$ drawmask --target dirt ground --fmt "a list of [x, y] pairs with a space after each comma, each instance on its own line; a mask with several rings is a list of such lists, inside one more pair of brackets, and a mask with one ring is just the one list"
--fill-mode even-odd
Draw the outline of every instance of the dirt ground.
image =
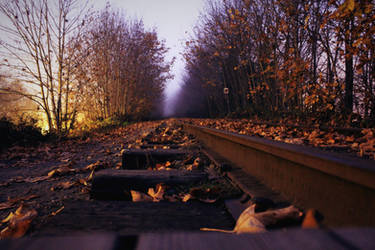
[[[89, 200], [89, 196], [90, 182], [89, 178], [93, 169], [110, 168], [121, 165], [121, 151], [126, 145], [134, 143], [138, 138], [154, 129], [160, 122], [145, 122], [133, 124], [123, 128], [119, 128], [108, 133], [97, 133], [85, 140], [69, 140], [63, 141], [58, 144], [45, 143], [34, 147], [22, 147], [18, 146], [10, 148], [0, 155], [0, 219], [6, 218], [9, 213], [16, 210], [23, 203], [26, 210], [32, 209], [37, 211], [37, 215], [32, 223], [33, 226], [40, 225], [44, 223], [57, 212], [63, 212], [66, 201], [85, 201]], [[4, 228], [5, 223], [2, 223], [1, 228]], [[63, 171], [56, 171], [58, 169]]]
[[[0, 157], [0, 219], [5, 219], [9, 214], [17, 216], [17, 212], [25, 222], [25, 227], [14, 229], [20, 234], [27, 230], [27, 235], [59, 235], [74, 232], [109, 231], [125, 234], [130, 234], [160, 230], [197, 230], [201, 227], [209, 227], [229, 229], [233, 228], [234, 221], [230, 214], [225, 210], [223, 203], [210, 204], [218, 198], [212, 196], [212, 192], [208, 191], [214, 182], [202, 184], [201, 188], [192, 190], [201, 197], [204, 202], [193, 200], [186, 202], [181, 202], [184, 196], [176, 197], [178, 193], [189, 192], [190, 187], [176, 191], [168, 200], [174, 199], [180, 202], [136, 203], [129, 201], [97, 201], [90, 199], [91, 182], [96, 171], [108, 168], [120, 169], [122, 162], [122, 150], [130, 148], [141, 148], [145, 146], [155, 148], [197, 147], [194, 140], [182, 132], [182, 128], [176, 125], [174, 120], [163, 121], [143, 122], [134, 124], [105, 133], [97, 133], [85, 140], [66, 140], [56, 144], [47, 143], [31, 147], [13, 147], [2, 153]], [[155, 170], [170, 168], [181, 168], [190, 169], [203, 164], [212, 167], [207, 159], [190, 155], [185, 160], [168, 162], [151, 166]], [[11, 221], [3, 220], [0, 229], [7, 230], [11, 225]], [[211, 189], [217, 194], [223, 195], [223, 190], [217, 189]], [[11, 231], [10, 235], [18, 234]]]

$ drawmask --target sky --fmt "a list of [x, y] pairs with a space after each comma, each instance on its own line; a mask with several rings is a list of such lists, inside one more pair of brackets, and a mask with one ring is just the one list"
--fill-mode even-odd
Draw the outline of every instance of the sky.
[[[195, 24], [197, 23], [200, 12], [203, 10], [205, 0], [110, 0], [111, 7], [115, 9], [123, 10], [127, 16], [131, 18], [135, 17], [143, 20], [145, 27], [150, 29], [154, 27], [157, 29], [159, 35], [159, 39], [164, 39], [166, 43], [166, 46], [170, 48], [167, 58], [170, 60], [171, 58], [176, 57], [175, 63], [172, 69], [172, 74], [175, 76], [173, 80], [168, 81], [165, 92], [166, 96], [166, 104], [164, 110], [165, 114], [169, 115], [172, 110], [171, 108], [174, 95], [178, 92], [182, 79], [184, 68], [184, 63], [182, 55], [184, 43], [189, 37]], [[95, 0], [94, 7], [98, 9], [104, 8], [106, 0]]]

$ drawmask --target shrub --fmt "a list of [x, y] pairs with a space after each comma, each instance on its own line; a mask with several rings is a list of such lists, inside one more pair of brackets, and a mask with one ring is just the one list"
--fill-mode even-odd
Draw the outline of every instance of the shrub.
[[10, 146], [17, 144], [23, 146], [30, 145], [34, 145], [40, 141], [44, 141], [50, 136], [45, 136], [41, 133], [41, 129], [36, 126], [37, 120], [29, 117], [21, 117], [17, 123], [10, 121], [7, 117], [2, 117], [0, 120], [0, 150]]

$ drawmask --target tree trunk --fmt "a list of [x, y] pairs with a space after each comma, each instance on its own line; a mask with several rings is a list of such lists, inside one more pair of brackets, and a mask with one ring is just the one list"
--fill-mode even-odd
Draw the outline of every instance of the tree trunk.
[[353, 62], [352, 41], [352, 34], [351, 34], [353, 23], [353, 17], [351, 16], [349, 20], [348, 20], [346, 24], [345, 35], [345, 89], [344, 104], [344, 108], [346, 115], [350, 115], [353, 111]]

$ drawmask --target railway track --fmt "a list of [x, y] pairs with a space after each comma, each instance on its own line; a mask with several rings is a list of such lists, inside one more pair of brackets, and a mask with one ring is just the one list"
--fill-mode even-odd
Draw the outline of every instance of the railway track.
[[[122, 151], [122, 168], [105, 169], [95, 172], [89, 196], [79, 200], [74, 199], [66, 200], [62, 212], [46, 220], [44, 224], [36, 227], [31, 237], [13, 241], [0, 241], [0, 249], [197, 249], [375, 249], [375, 229], [331, 229], [307, 231], [300, 229], [302, 218], [298, 214], [283, 220], [275, 220], [273, 213], [292, 204], [302, 210], [317, 209], [324, 217], [324, 227], [333, 228], [338, 226], [353, 227], [374, 226], [375, 187], [373, 162], [359, 159], [348, 158], [307, 148], [185, 124], [162, 124], [138, 140], [138, 144]], [[242, 211], [251, 205], [255, 205], [256, 213], [266, 217], [264, 224], [269, 233], [236, 235], [215, 232], [207, 233], [199, 229], [204, 228], [232, 230]], [[162, 195], [156, 195], [162, 190]]]
[[308, 147], [283, 143], [260, 138], [245, 136], [223, 131], [193, 125], [185, 124], [184, 130], [195, 136], [210, 150], [223, 157], [230, 162], [241, 168], [247, 173], [257, 178], [271, 188], [281, 193], [291, 202], [303, 208], [316, 208], [324, 215], [326, 224], [330, 226], [375, 226], [375, 169], [375, 161], [360, 159]]

